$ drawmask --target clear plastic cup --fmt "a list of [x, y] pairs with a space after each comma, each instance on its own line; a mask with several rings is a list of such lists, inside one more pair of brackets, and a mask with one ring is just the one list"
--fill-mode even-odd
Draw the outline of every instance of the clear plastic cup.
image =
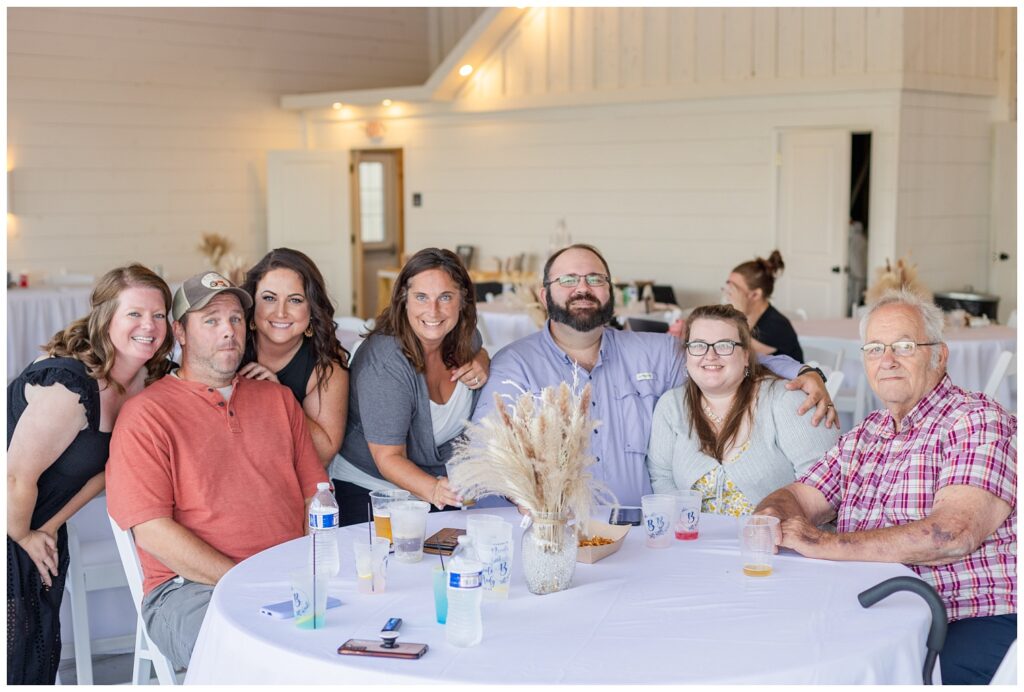
[[702, 493], [692, 490], [686, 490], [675, 493], [678, 499], [677, 513], [674, 528], [675, 538], [682, 541], [694, 540], [698, 539], [700, 518], [703, 499]]
[[375, 535], [392, 541], [392, 535], [390, 515], [390, 506], [393, 502], [411, 499], [410, 491], [399, 489], [391, 490], [376, 490], [369, 493], [372, 509]]
[[775, 536], [780, 523], [778, 517], [762, 515], [751, 515], [741, 519], [739, 532], [742, 566], [744, 575], [755, 577], [763, 577], [772, 575], [772, 563], [775, 550]]
[[423, 556], [423, 543], [425, 538], [426, 520], [430, 505], [426, 501], [414, 500], [406, 500], [390, 503], [392, 540], [395, 552], [395, 558], [401, 562], [411, 563], [421, 561]]
[[467, 518], [467, 534], [471, 537], [479, 559], [483, 565], [482, 584], [485, 599], [492, 600], [508, 599], [511, 580], [511, 567], [514, 551], [514, 544], [512, 536], [512, 524], [495, 515], [472, 513]]
[[355, 542], [353, 546], [358, 585], [358, 592], [363, 593], [384, 593], [386, 589], [386, 566], [391, 542], [385, 537], [375, 537], [371, 543]]
[[439, 565], [435, 565], [433, 572], [433, 588], [436, 619], [439, 624], [446, 624], [448, 606], [447, 591], [447, 572]]
[[653, 494], [642, 496], [641, 501], [644, 527], [647, 539], [646, 546], [653, 548], [666, 548], [671, 546], [673, 537], [673, 528], [676, 516], [677, 497], [669, 494]]
[[289, 579], [292, 592], [292, 601], [295, 625], [301, 629], [320, 629], [325, 627], [327, 598], [329, 575], [319, 573], [314, 577], [311, 567], [305, 567], [289, 572]]

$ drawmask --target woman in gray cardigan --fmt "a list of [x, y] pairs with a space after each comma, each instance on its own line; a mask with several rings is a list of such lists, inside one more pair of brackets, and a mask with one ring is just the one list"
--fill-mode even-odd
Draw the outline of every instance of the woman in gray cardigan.
[[475, 291], [468, 273], [454, 252], [429, 247], [412, 256], [396, 278], [389, 306], [376, 318], [376, 325], [354, 355], [350, 370], [349, 407], [343, 446], [329, 467], [341, 513], [340, 524], [346, 525], [365, 521], [369, 491], [400, 487], [440, 508], [458, 505], [460, 498], [448, 484], [444, 464], [451, 457], [453, 440], [459, 436], [471, 415], [481, 387], [486, 383], [489, 360], [476, 329]]
[[773, 491], [795, 480], [837, 442], [838, 430], [810, 425], [810, 412], [801, 417], [796, 412], [802, 400], [801, 392], [785, 390], [784, 382], [760, 366], [751, 344], [750, 330], [745, 315], [727, 304], [695, 308], [685, 323], [684, 335], [689, 379], [683, 386], [664, 393], [655, 407], [647, 464], [655, 493], [669, 493], [679, 490], [697, 490], [703, 494], [703, 511], [738, 516], [751, 513], [759, 501]]

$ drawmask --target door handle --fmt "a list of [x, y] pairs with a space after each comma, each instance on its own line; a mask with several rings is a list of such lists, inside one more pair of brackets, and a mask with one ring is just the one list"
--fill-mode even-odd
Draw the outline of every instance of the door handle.
[[838, 274], [842, 271], [840, 266], [836, 265], [836, 266], [831, 267], [831, 272], [834, 273]]
[[997, 258], [1000, 261], [1007, 261], [1009, 258], [1009, 254], [1008, 254], [1004, 252], [999, 252]]

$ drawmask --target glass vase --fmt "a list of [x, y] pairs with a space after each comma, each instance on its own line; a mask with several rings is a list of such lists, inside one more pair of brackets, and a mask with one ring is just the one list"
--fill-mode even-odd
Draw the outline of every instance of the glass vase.
[[578, 545], [574, 531], [568, 524], [568, 517], [566, 513], [535, 513], [532, 518], [532, 522], [524, 532], [522, 539], [522, 561], [525, 578], [529, 592], [540, 595], [565, 590], [571, 586], [576, 564]]

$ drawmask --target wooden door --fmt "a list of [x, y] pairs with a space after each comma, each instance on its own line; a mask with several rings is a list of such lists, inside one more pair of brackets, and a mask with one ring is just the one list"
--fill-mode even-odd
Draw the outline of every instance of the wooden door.
[[352, 178], [352, 224], [354, 239], [354, 272], [357, 278], [356, 310], [358, 315], [365, 318], [373, 317], [381, 298], [378, 294], [378, 271], [399, 267], [404, 249], [404, 232], [402, 166], [402, 150], [364, 150], [352, 152], [351, 174]]

